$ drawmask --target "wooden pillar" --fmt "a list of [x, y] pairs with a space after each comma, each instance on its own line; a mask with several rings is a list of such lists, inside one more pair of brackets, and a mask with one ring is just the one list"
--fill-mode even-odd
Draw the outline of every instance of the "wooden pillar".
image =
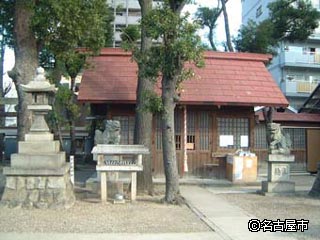
[[187, 108], [188, 107], [184, 106], [183, 111], [183, 142], [184, 140], [183, 149], [183, 167], [182, 176], [184, 172], [188, 172], [187, 153]]

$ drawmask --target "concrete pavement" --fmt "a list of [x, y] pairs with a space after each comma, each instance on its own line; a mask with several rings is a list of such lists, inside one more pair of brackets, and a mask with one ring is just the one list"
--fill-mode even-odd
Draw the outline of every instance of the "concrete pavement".
[[248, 223], [250, 219], [258, 219], [258, 218], [245, 212], [238, 207], [228, 203], [216, 194], [198, 186], [181, 186], [180, 189], [182, 195], [186, 200], [191, 209], [214, 231], [224, 240], [257, 240], [255, 239], [264, 240], [293, 240], [297, 239], [280, 232], [275, 233], [258, 231], [260, 232], [250, 232], [248, 229]]
[[90, 234], [78, 234], [66, 233], [68, 234], [56, 233], [0, 233], [0, 240], [33, 240], [37, 239], [46, 240], [75, 240], [73, 239], [82, 240], [187, 240], [220, 240], [222, 239], [217, 233], [213, 232], [199, 232], [197, 233], [158, 233], [160, 234], [153, 233], [147, 234], [131, 233], [99, 234], [94, 233]]

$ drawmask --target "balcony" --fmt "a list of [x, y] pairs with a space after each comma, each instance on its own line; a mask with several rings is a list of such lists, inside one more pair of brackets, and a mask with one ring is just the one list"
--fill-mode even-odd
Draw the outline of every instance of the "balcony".
[[129, 24], [127, 25], [135, 24], [135, 25], [139, 24], [139, 22], [141, 18], [141, 16], [129, 16], [123, 15], [125, 16], [116, 16], [115, 21], [116, 24], [119, 25], [125, 25]]
[[134, 1], [130, 0], [107, 0], [107, 2], [109, 5], [113, 7], [114, 6], [126, 9], [126, 8], [131, 9], [140, 9], [140, 6], [138, 0]]
[[281, 61], [282, 65], [288, 66], [305, 67], [311, 67], [316, 68], [320, 67], [320, 53], [309, 52], [284, 51], [282, 54]]
[[308, 95], [313, 92], [314, 89], [316, 88], [320, 81], [311, 81], [313, 82], [307, 81], [292, 80], [290, 81], [286, 81], [285, 84], [285, 95], [289, 95], [291, 94], [305, 96], [303, 95]]

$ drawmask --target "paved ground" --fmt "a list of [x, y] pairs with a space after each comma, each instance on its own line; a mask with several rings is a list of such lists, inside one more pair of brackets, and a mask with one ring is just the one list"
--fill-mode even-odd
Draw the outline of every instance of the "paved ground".
[[[198, 186], [181, 186], [182, 195], [186, 198], [192, 209], [215, 231], [224, 239], [232, 240], [251, 240], [249, 239], [274, 240], [280, 239], [287, 240], [295, 239], [304, 240], [316, 240], [320, 239], [320, 199], [313, 199], [308, 197], [307, 193], [310, 189], [315, 179], [315, 176], [309, 175], [296, 175], [291, 178], [296, 184], [296, 192], [294, 195], [270, 196], [262, 196], [256, 193], [261, 187], [260, 182], [248, 185], [235, 185], [221, 184], [221, 182], [217, 185], [207, 185], [201, 188]], [[258, 219], [261, 221], [264, 219], [275, 221], [278, 219], [282, 220], [289, 219], [310, 219], [309, 230], [304, 232], [299, 231], [296, 233], [283, 233], [279, 232], [275, 233], [259, 231], [258, 233], [253, 233], [248, 230], [248, 222], [252, 219]]]
[[33, 240], [37, 239], [46, 240], [75, 240], [73, 239], [82, 240], [221, 240], [220, 236], [213, 232], [203, 232], [201, 233], [173, 233], [151, 234], [141, 234], [137, 233], [133, 234], [76, 234], [61, 234], [47, 233], [43, 234], [11, 233], [0, 233], [0, 240]]
[[[256, 201], [254, 207], [259, 208], [259, 203], [268, 198], [272, 201], [276, 197], [264, 197], [251, 199], [252, 196], [256, 197], [255, 191], [260, 188], [260, 183], [245, 185], [232, 185], [227, 181], [220, 181], [193, 179], [193, 180], [181, 180], [181, 192], [199, 220], [200, 218], [209, 228], [205, 231], [200, 232], [156, 233], [151, 232], [147, 233], [72, 233], [20, 233], [12, 232], [0, 233], [0, 240], [14, 239], [18, 240], [35, 239], [53, 240], [54, 239], [67, 240], [76, 238], [79, 240], [86, 239], [99, 240], [105, 239], [152, 240], [160, 239], [177, 240], [183, 239], [194, 240], [198, 239], [227, 240], [249, 240], [253, 239], [266, 240], [294, 240], [298, 239], [315, 240], [320, 236], [320, 228], [315, 230], [316, 231], [309, 235], [301, 232], [295, 235], [284, 233], [265, 233], [261, 231], [257, 233], [253, 233], [248, 230], [248, 221], [251, 219], [261, 219], [264, 215], [257, 216], [252, 213], [256, 212], [245, 204], [250, 201]], [[296, 181], [298, 194], [291, 197], [292, 202], [298, 197], [304, 199], [306, 191], [310, 189], [315, 177], [308, 175], [296, 176], [292, 177]], [[81, 185], [82, 181], [92, 174], [92, 168], [87, 169], [81, 169], [81, 174], [76, 175], [76, 182]], [[320, 209], [320, 200], [308, 200], [300, 209], [303, 213], [305, 205], [315, 209]], [[278, 203], [273, 206], [275, 214], [281, 206]], [[320, 218], [318, 212], [314, 211], [315, 214]], [[299, 209], [299, 204], [294, 206]], [[157, 182], [163, 182], [163, 180], [157, 180]], [[269, 220], [276, 220], [275, 217]], [[272, 217], [277, 215], [268, 215]], [[280, 218], [284, 215], [279, 215]]]

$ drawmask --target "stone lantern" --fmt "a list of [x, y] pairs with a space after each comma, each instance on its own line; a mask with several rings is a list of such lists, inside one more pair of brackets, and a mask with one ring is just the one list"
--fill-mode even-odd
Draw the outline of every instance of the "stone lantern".
[[3, 205], [11, 207], [15, 207], [20, 206], [28, 208], [36, 207], [37, 208], [67, 208], [73, 205], [75, 199], [73, 190], [73, 186], [70, 180], [70, 168], [66, 160], [65, 152], [60, 152], [60, 145], [59, 141], [55, 141], [45, 120], [45, 116], [52, 108], [49, 104], [48, 98], [50, 93], [55, 92], [55, 87], [46, 80], [43, 68], [37, 68], [37, 75], [34, 80], [25, 85], [20, 86], [27, 93], [32, 94], [32, 102], [28, 107], [33, 116], [31, 127], [29, 133], [25, 135], [25, 141], [18, 142], [18, 154], [11, 154], [11, 166], [4, 168], [3, 172], [6, 177], [6, 184], [1, 203]]
[[44, 68], [37, 68], [37, 75], [35, 79], [26, 85], [21, 85], [22, 89], [26, 92], [32, 94], [32, 104], [27, 107], [33, 114], [33, 119], [30, 131], [31, 134], [42, 133], [49, 133], [49, 129], [44, 117], [53, 108], [49, 104], [48, 99], [50, 92], [55, 92], [55, 86], [50, 84], [46, 79], [44, 75]]

